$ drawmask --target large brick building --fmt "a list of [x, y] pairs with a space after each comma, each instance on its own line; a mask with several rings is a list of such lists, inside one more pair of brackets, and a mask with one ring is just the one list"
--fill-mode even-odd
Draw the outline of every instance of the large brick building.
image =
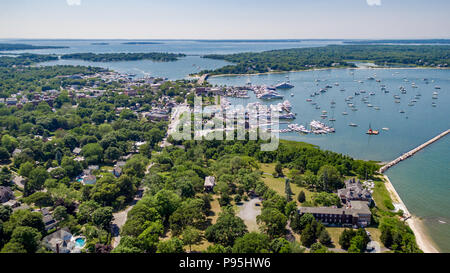
[[348, 226], [357, 227], [365, 227], [369, 225], [371, 221], [371, 212], [366, 201], [348, 201], [348, 206], [343, 208], [329, 207], [299, 207], [297, 212], [301, 215], [308, 213], [312, 214], [316, 220], [320, 221], [326, 225]]

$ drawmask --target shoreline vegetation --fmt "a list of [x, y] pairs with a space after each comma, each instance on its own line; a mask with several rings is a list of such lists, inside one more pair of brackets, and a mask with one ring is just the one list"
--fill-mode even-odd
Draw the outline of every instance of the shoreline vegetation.
[[127, 61], [148, 60], [164, 62], [177, 61], [179, 58], [187, 56], [185, 54], [165, 53], [161, 53], [154, 52], [150, 53], [102, 53], [98, 54], [94, 53], [80, 53], [66, 54], [61, 56], [61, 59], [74, 59], [95, 62], [108, 62]]
[[68, 48], [70, 47], [62, 46], [37, 46], [26, 44], [16, 44], [4, 43], [0, 43], [0, 51], [5, 51], [22, 50], [26, 50], [45, 49], [59, 49]]
[[[450, 67], [436, 67], [414, 66], [396, 67], [386, 66], [388, 67], [382, 66], [372, 66], [368, 67], [339, 67], [319, 68], [315, 68], [304, 70], [279, 71], [266, 72], [262, 73], [244, 74], [219, 74], [209, 75], [209, 73], [207, 78], [230, 77], [248, 76], [263, 75], [278, 74], [291, 73], [304, 72], [315, 71], [319, 71], [335, 69], [355, 69], [353, 70], [360, 69], [445, 69], [450, 69]], [[190, 76], [200, 78], [198, 77], [203, 76], [207, 74], [198, 75], [200, 74], [194, 74]], [[369, 60], [364, 60], [365, 62], [369, 62]]]
[[217, 75], [228, 75], [251, 74], [296, 71], [301, 71], [315, 69], [341, 68], [345, 67], [354, 68], [357, 66], [350, 61], [359, 60], [366, 60], [380, 66], [391, 66], [432, 67], [437, 68], [448, 67], [450, 62], [450, 46], [446, 45], [331, 45], [323, 47], [303, 48], [298, 48], [274, 50], [256, 53], [249, 52], [223, 55], [217, 54], [204, 55], [203, 58], [207, 58], [228, 61], [232, 64], [213, 70], [204, 70], [196, 74], [198, 75], [209, 74], [210, 76]]
[[121, 44], [128, 45], [149, 45], [160, 44], [164, 44], [160, 42], [125, 42]]

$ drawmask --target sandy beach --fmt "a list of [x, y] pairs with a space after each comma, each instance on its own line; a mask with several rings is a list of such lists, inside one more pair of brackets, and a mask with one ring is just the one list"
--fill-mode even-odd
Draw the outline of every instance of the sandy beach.
[[440, 253], [437, 249], [431, 239], [425, 231], [423, 225], [422, 221], [416, 217], [410, 214], [410, 213], [398, 194], [392, 184], [388, 177], [384, 175], [386, 182], [385, 184], [386, 188], [389, 192], [395, 207], [400, 209], [404, 211], [404, 215], [409, 218], [405, 221], [414, 233], [416, 238], [416, 242], [419, 247], [423, 252], [428, 253]]

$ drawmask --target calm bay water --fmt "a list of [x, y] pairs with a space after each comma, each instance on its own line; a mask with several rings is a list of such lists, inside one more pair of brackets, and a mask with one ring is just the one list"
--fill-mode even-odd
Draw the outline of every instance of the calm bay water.
[[[221, 85], [244, 85], [249, 78], [253, 84], [264, 84], [271, 85], [285, 80], [287, 74], [296, 88], [286, 91], [279, 91], [293, 104], [293, 111], [299, 115], [293, 122], [306, 125], [313, 119], [319, 120], [336, 128], [336, 134], [318, 136], [293, 133], [282, 134], [282, 138], [312, 143], [318, 145], [322, 148], [350, 155], [357, 158], [384, 161], [388, 161], [424, 142], [450, 127], [450, 71], [433, 69], [335, 69], [327, 70], [263, 75], [209, 78], [210, 83]], [[67, 64], [99, 66], [109, 68], [119, 72], [136, 74], [140, 77], [146, 75], [176, 79], [187, 78], [189, 74], [205, 69], [214, 69], [227, 64], [226, 62], [201, 58], [200, 55], [215, 53], [222, 54], [241, 52], [253, 52], [287, 48], [321, 46], [329, 44], [340, 44], [342, 41], [253, 42], [161, 40], [161, 44], [131, 45], [122, 44], [127, 40], [0, 40], [1, 42], [59, 46], [67, 46], [71, 48], [19, 51], [7, 52], [14, 53], [62, 54], [86, 52], [102, 53], [115, 52], [163, 52], [184, 53], [188, 56], [175, 62], [164, 63], [148, 61], [115, 62], [99, 63], [71, 60], [62, 60], [40, 64], [45, 65]], [[386, 172], [391, 181], [407, 206], [410, 212], [424, 219], [425, 225], [431, 236], [442, 251], [450, 252], [450, 200], [448, 196], [450, 187], [450, 172], [449, 165], [450, 137], [446, 137]], [[328, 92], [312, 98], [321, 108], [317, 110], [306, 100], [312, 92], [317, 91], [327, 85], [333, 86]], [[234, 103], [245, 104], [258, 100], [250, 92], [251, 99], [230, 99]], [[353, 95], [352, 101], [359, 111], [354, 112], [349, 109], [344, 99]], [[381, 132], [377, 137], [364, 134], [370, 125]], [[380, 111], [369, 107], [360, 100], [367, 95], [369, 104], [380, 107]], [[413, 107], [407, 105], [417, 93], [422, 94]], [[393, 94], [397, 94], [401, 97], [399, 105], [394, 102]], [[390, 92], [386, 94], [379, 89], [383, 83]], [[400, 94], [399, 86], [404, 86], [407, 90], [407, 94]], [[320, 116], [325, 109], [329, 119], [322, 120]], [[368, 76], [374, 76], [382, 82], [366, 80]], [[354, 91], [366, 90], [365, 94], [355, 96]], [[434, 91], [439, 92], [437, 101], [431, 98]], [[350, 122], [358, 124], [356, 128], [347, 126]], [[331, 100], [336, 102], [335, 109], [331, 108]], [[411, 82], [415, 82], [418, 88], [411, 88]], [[262, 102], [268, 104], [282, 102], [282, 101]], [[437, 107], [431, 107], [432, 100], [436, 102]], [[92, 45], [101, 42], [109, 45]], [[435, 90], [434, 85], [439, 85], [441, 89]], [[424, 78], [429, 79], [429, 84], [425, 84]], [[389, 127], [389, 131], [381, 131], [385, 127]], [[286, 123], [279, 128], [287, 128]], [[335, 122], [327, 121], [333, 117]], [[322, 81], [316, 83], [316, 78]], [[374, 97], [368, 94], [374, 92]], [[398, 112], [404, 110], [404, 115]], [[345, 111], [347, 116], [341, 115]]]
[[[279, 91], [293, 106], [292, 112], [299, 114], [292, 123], [308, 125], [311, 120], [319, 120], [335, 128], [337, 133], [326, 135], [302, 135], [294, 132], [281, 134], [281, 138], [306, 142], [318, 145], [322, 148], [350, 155], [354, 157], [368, 160], [389, 161], [423, 143], [440, 133], [450, 128], [450, 70], [426, 69], [340, 69], [251, 76], [220, 77], [210, 78], [209, 82], [220, 85], [245, 85], [248, 80], [255, 84], [264, 84], [271, 85], [284, 80], [287, 74], [295, 87], [285, 91]], [[450, 252], [450, 167], [450, 137], [447, 136], [404, 162], [390, 169], [387, 174], [411, 213], [422, 218], [430, 236], [441, 251]], [[275, 104], [282, 101], [260, 101], [249, 91], [250, 99], [231, 98], [231, 103], [245, 105], [250, 102], [259, 101], [265, 104]], [[327, 92], [312, 98], [310, 94], [328, 85], [333, 86]], [[376, 137], [365, 134], [370, 124], [374, 128], [381, 131]], [[351, 101], [359, 111], [351, 111], [344, 99], [350, 96], [354, 97]], [[421, 94], [414, 106], [407, 106], [417, 94]], [[306, 101], [309, 97], [321, 107], [317, 110], [311, 103]], [[320, 119], [323, 110], [327, 111], [328, 119]], [[407, 94], [401, 94], [399, 86], [405, 86]], [[360, 100], [366, 96], [372, 108]], [[382, 81], [367, 80], [368, 76], [374, 76]], [[383, 84], [390, 93], [385, 93], [379, 88]], [[400, 103], [395, 103], [394, 95], [400, 96]], [[438, 99], [432, 99], [433, 92], [438, 92]], [[348, 123], [357, 123], [359, 127], [349, 127]], [[362, 90], [367, 91], [357, 96], [353, 93]], [[335, 109], [331, 108], [331, 101], [336, 102]], [[287, 124], [281, 124], [279, 128], [287, 128]], [[410, 87], [413, 81], [418, 88]], [[440, 90], [435, 89], [436, 85], [441, 86]], [[425, 84], [424, 78], [427, 78], [429, 83]], [[436, 107], [432, 107], [432, 102], [436, 102]], [[377, 105], [381, 110], [374, 110]], [[332, 116], [336, 121], [330, 122]], [[349, 115], [341, 115], [345, 111]], [[339, 82], [339, 87], [333, 84]], [[322, 80], [317, 84], [316, 79]], [[368, 95], [373, 91], [375, 95]], [[399, 113], [402, 109], [406, 113]], [[381, 130], [386, 127], [388, 131]]]
[[442, 252], [450, 252], [450, 203], [449, 199], [450, 189], [450, 137], [447, 136], [418, 153], [412, 158], [400, 163], [395, 167], [386, 172], [408, 209], [417, 216], [422, 218], [425, 227], [433, 240]]
[[[0, 40], [0, 42], [17, 43], [24, 43], [39, 46], [65, 46], [70, 48], [54, 49], [8, 51], [8, 53], [19, 53], [54, 54], [84, 53], [88, 52], [99, 53], [109, 53], [158, 52], [183, 53], [189, 56], [174, 62], [155, 62], [148, 60], [124, 62], [89, 62], [77, 60], [62, 60], [43, 63], [39, 65], [81, 65], [102, 67], [114, 70], [123, 73], [136, 74], [139, 78], [147, 75], [166, 78], [173, 80], [187, 78], [192, 74], [207, 69], [215, 69], [229, 64], [224, 61], [201, 58], [201, 55], [210, 54], [229, 54], [239, 52], [257, 52], [276, 49], [282, 49], [300, 47], [307, 47], [322, 46], [330, 44], [341, 44], [341, 41], [320, 40], [287, 42], [275, 41], [260, 42], [252, 41], [241, 42], [221, 41], [166, 40], [140, 40], [146, 42], [154, 42], [159, 44], [123, 44], [129, 42], [137, 42], [134, 40]], [[107, 43], [107, 45], [94, 45], [94, 43]]]

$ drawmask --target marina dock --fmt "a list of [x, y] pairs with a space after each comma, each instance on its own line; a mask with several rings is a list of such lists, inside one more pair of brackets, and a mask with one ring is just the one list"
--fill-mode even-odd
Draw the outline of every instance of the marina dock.
[[450, 133], [450, 129], [448, 129], [440, 134], [424, 143], [410, 151], [404, 154], [380, 168], [378, 172], [383, 173], [391, 167], [394, 166], [400, 162], [412, 156], [416, 153], [427, 147], [429, 145], [437, 141], [443, 137]]

